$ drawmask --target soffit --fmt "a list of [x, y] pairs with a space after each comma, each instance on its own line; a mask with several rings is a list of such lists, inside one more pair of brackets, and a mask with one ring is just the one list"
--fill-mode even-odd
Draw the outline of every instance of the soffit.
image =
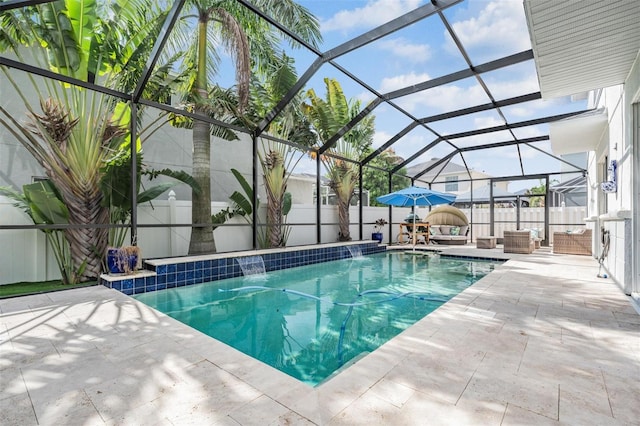
[[601, 141], [608, 124], [608, 114], [605, 108], [600, 109], [584, 113], [574, 117], [561, 120], [549, 124], [549, 130], [551, 147], [554, 154], [559, 155], [591, 151], [595, 150], [598, 145]]
[[545, 99], [575, 94], [591, 90], [620, 84], [624, 82], [640, 50], [640, 1], [632, 0], [592, 0], [570, 1], [546, 0], [524, 0], [524, 6], [542, 94]]

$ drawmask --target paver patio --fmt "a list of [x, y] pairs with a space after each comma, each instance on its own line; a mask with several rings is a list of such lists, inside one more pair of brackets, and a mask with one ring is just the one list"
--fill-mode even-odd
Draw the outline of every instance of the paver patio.
[[[313, 389], [112, 289], [95, 287], [0, 300], [0, 425], [176, 425], [361, 424], [536, 425], [557, 424], [580, 425], [637, 425], [640, 418], [640, 317], [627, 297], [612, 280], [597, 278], [598, 263], [589, 256], [555, 255], [544, 249], [529, 255], [517, 255], [408, 330], [326, 382]], [[489, 256], [502, 250], [470, 250], [473, 254]]]

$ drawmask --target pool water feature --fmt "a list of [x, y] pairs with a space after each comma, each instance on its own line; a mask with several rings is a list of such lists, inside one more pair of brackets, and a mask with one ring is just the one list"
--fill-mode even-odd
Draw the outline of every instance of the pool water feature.
[[244, 276], [265, 274], [266, 273], [264, 261], [262, 256], [249, 256], [245, 257], [239, 257], [234, 260], [239, 264], [241, 269]]
[[136, 299], [310, 385], [317, 385], [350, 362], [374, 350], [425, 316], [494, 269], [495, 263], [486, 261], [411, 255], [391, 251], [367, 256], [360, 259], [346, 259], [270, 272], [266, 274], [235, 278], [135, 295]]
[[347, 246], [347, 250], [348, 250], [352, 258], [363, 258], [363, 254], [359, 246]]

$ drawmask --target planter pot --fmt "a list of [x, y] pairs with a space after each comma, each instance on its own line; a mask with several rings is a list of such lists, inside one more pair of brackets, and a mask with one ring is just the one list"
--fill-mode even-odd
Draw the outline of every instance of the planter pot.
[[371, 238], [372, 240], [376, 240], [380, 243], [382, 243], [383, 238], [383, 234], [379, 232], [373, 232]]
[[138, 255], [123, 255], [119, 253], [119, 249], [115, 248], [109, 248], [107, 251], [107, 264], [109, 273], [114, 274], [121, 274], [126, 272], [126, 266], [128, 266], [128, 272], [134, 271], [137, 265], [138, 261]]

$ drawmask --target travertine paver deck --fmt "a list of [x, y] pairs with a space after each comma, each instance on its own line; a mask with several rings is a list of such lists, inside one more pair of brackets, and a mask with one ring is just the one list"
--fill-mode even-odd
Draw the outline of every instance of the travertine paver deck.
[[[598, 266], [592, 257], [556, 255], [540, 249], [530, 255], [518, 255], [393, 340], [318, 387], [311, 388], [111, 289], [94, 287], [0, 301], [0, 425], [114, 425], [118, 424], [147, 425], [389, 424], [510, 425], [637, 425], [640, 413], [640, 317], [629, 300], [611, 280], [597, 278]], [[465, 247], [456, 250], [474, 255], [500, 256], [500, 250], [471, 250]]]

